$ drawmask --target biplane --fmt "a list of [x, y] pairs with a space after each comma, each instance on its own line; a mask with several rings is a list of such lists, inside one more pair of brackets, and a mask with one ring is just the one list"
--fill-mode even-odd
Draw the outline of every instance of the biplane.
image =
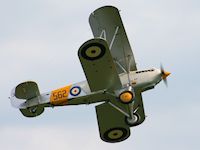
[[24, 116], [29, 117], [35, 117], [42, 114], [46, 107], [67, 106], [72, 105], [89, 104], [98, 103], [95, 107], [97, 117], [100, 136], [103, 141], [113, 143], [122, 141], [126, 139], [130, 136], [130, 128], [141, 124], [145, 119], [145, 115], [142, 97], [142, 92], [152, 89], [162, 80], [167, 84], [167, 76], [171, 74], [165, 71], [162, 66], [158, 69], [154, 68], [143, 70], [138, 70], [136, 64], [133, 53], [126, 34], [118, 9], [112, 6], [106, 6], [99, 8], [90, 14], [89, 21], [94, 37], [81, 45], [78, 51], [78, 56], [85, 74], [87, 80], [79, 83], [71, 84], [61, 88], [44, 93], [40, 93], [38, 86], [34, 81], [27, 81], [16, 86], [11, 93], [11, 105], [19, 109]]

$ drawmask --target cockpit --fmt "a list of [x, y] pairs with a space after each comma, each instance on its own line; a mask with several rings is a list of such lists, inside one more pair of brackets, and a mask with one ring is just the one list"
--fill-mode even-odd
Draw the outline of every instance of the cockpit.
[[152, 72], [156, 69], [150, 69], [148, 70], [136, 71], [136, 74], [147, 72]]

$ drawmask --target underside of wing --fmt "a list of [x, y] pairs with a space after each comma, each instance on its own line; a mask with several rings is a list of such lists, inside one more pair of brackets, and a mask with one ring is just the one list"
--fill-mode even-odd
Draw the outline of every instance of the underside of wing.
[[136, 92], [135, 95], [136, 93], [135, 97], [136, 96], [133, 107], [134, 112], [133, 113], [137, 115], [139, 117], [137, 122], [134, 126], [141, 124], [145, 119], [145, 115], [143, 103], [142, 96], [140, 92]]
[[133, 71], [137, 70], [135, 61], [132, 50], [127, 37], [121, 18], [118, 9], [112, 6], [105, 6], [95, 10], [91, 15], [90, 14], [89, 21], [94, 37], [100, 37], [105, 39], [108, 43], [113, 58], [116, 64], [118, 73], [122, 73], [126, 71], [126, 72]]
[[112, 143], [116, 142], [120, 142], [126, 139], [130, 136], [130, 129], [128, 125], [126, 124], [125, 120], [125, 116], [120, 112], [107, 103], [103, 103], [103, 104], [96, 106], [96, 111], [98, 123], [100, 136], [103, 141]]
[[126, 139], [130, 136], [130, 127], [136, 126], [140, 124], [145, 120], [145, 116], [142, 99], [141, 93], [136, 93], [136, 96], [133, 107], [133, 111], [132, 113], [136, 115], [138, 117], [137, 121], [133, 124], [129, 124], [127, 120], [128, 119], [127, 117], [122, 111], [126, 112], [130, 112], [129, 107], [127, 104], [120, 103], [116, 98], [111, 96], [109, 97], [108, 98], [108, 102], [106, 102], [102, 104], [96, 106], [96, 112], [98, 123], [100, 136], [103, 141], [112, 143], [116, 142], [120, 142]]
[[121, 82], [118, 75], [115, 64], [114, 65], [113, 59], [111, 55], [106, 41], [102, 39], [98, 38], [94, 39], [92, 39], [86, 42], [79, 48], [78, 55], [88, 82], [90, 89], [92, 92], [105, 89], [109, 91], [113, 91], [122, 87]]

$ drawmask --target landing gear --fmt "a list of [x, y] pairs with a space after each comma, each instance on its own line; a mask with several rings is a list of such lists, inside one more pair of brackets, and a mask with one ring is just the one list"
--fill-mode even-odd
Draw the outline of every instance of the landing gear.
[[44, 108], [45, 107], [41, 106], [34, 107], [36, 106], [25, 109], [20, 109], [21, 112], [24, 116], [29, 117], [34, 117], [38, 116], [44, 112]]
[[139, 124], [139, 122], [140, 118], [138, 114], [134, 113], [130, 116], [132, 117], [127, 117], [126, 116], [125, 121], [129, 126], [133, 127], [131, 126], [135, 126]]
[[136, 109], [133, 109], [133, 105], [135, 104], [132, 103], [130, 104], [129, 105], [129, 112], [130, 110], [129, 115], [130, 113], [129, 117], [125, 117], [125, 122], [131, 127], [141, 124], [139, 123], [140, 121], [140, 116], [137, 112], [139, 108], [138, 106]]
[[36, 107], [38, 106], [29, 108], [27, 109], [31, 112], [29, 113], [33, 113], [33, 114], [37, 112], [38, 107]]

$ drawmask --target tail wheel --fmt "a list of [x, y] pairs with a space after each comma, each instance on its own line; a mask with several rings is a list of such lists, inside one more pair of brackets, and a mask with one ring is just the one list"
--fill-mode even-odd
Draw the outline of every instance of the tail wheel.
[[44, 107], [42, 106], [38, 106], [36, 107], [32, 107], [25, 109], [20, 109], [21, 112], [24, 116], [29, 117], [34, 117], [38, 116], [44, 112]]
[[123, 103], [127, 104], [132, 102], [134, 98], [134, 96], [132, 92], [130, 91], [125, 91], [123, 92], [119, 95], [120, 102], [121, 101]]
[[128, 133], [127, 129], [123, 128], [119, 127], [121, 128], [114, 128], [107, 130], [104, 134], [104, 138], [106, 141], [114, 143], [115, 142], [119, 142], [124, 140], [129, 137], [129, 131]]
[[125, 122], [130, 126], [134, 126], [138, 125], [140, 118], [140, 116], [138, 114], [134, 113], [133, 114], [132, 118], [128, 117], [125, 118]]

